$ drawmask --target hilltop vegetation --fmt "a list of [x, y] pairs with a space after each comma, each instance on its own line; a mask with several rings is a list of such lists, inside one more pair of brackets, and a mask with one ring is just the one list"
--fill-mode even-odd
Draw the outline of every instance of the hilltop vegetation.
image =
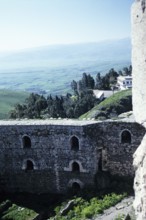
[[8, 90], [0, 90], [0, 119], [4, 119], [9, 117], [9, 114], [7, 113], [13, 109], [15, 104], [18, 103], [23, 103], [28, 95], [28, 93], [24, 92], [16, 92]]
[[[72, 93], [68, 93], [63, 96], [54, 96], [50, 95], [46, 97], [42, 95], [32, 93], [26, 100], [24, 104], [20, 104], [20, 103], [15, 106], [15, 109], [10, 112], [10, 117], [15, 119], [18, 118], [26, 118], [31, 119], [40, 118], [44, 119], [53, 117], [54, 118], [77, 118], [90, 110], [95, 106], [101, 102], [99, 99], [94, 96], [93, 89], [108, 89], [114, 88], [118, 76], [125, 74], [130, 75], [132, 69], [131, 65], [129, 68], [125, 67], [122, 71], [117, 72], [113, 69], [109, 70], [105, 76], [100, 76], [100, 73], [97, 74], [95, 79], [89, 74], [83, 73], [81, 80], [77, 81], [73, 80], [71, 83]], [[117, 114], [128, 110], [124, 107], [117, 111]], [[113, 111], [114, 107], [110, 108], [110, 106], [108, 110], [109, 112]], [[130, 100], [127, 99], [128, 106], [132, 104], [129, 104]], [[126, 103], [121, 101], [121, 106]], [[112, 104], [115, 105], [115, 103]]]
[[80, 117], [80, 119], [87, 118], [103, 119], [107, 119], [110, 118], [115, 117], [120, 114], [124, 112], [131, 111], [132, 109], [132, 93], [131, 89], [127, 90], [126, 90], [115, 93], [115, 94], [108, 98], [103, 101], [88, 112], [84, 114]]
[[[88, 89], [80, 90], [75, 94], [73, 95], [68, 93], [64, 96], [55, 96], [49, 95], [47, 98], [42, 95], [35, 94], [33, 93], [26, 99], [24, 104], [18, 104], [14, 107], [16, 108], [10, 112], [10, 117], [15, 119], [16, 118], [27, 118], [31, 119], [40, 118], [44, 119], [45, 118], [51, 118], [49, 117], [57, 118], [61, 117], [62, 118], [77, 118], [82, 114], [86, 112], [92, 108], [98, 100], [96, 98], [93, 94], [93, 92], [90, 86], [89, 85]], [[89, 78], [91, 78], [92, 80], [92, 78], [89, 74]]]

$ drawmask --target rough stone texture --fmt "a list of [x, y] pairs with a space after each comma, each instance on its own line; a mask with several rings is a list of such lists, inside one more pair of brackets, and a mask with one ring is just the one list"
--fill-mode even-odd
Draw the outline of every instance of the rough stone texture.
[[[146, 83], [146, 12], [145, 8], [146, 4], [146, 0], [136, 0], [132, 7], [132, 55], [133, 77], [133, 109], [136, 121], [146, 127], [146, 91], [145, 87]], [[138, 220], [142, 220], [146, 219], [146, 135], [145, 135], [140, 145], [134, 155], [134, 160], [135, 174], [136, 172], [134, 185], [135, 193], [135, 199], [134, 204], [136, 215]]]
[[136, 120], [140, 123], [143, 123], [146, 119], [146, 113], [145, 115], [146, 109], [146, 94], [145, 90], [146, 80], [146, 33], [146, 12], [144, 8], [145, 3], [146, 5], [146, 0], [139, 0], [134, 3], [132, 7], [132, 53], [133, 81], [133, 109]]
[[134, 155], [134, 159], [135, 175], [134, 183], [135, 195], [134, 207], [136, 212], [136, 215], [138, 220], [142, 220], [146, 219], [146, 153], [145, 149], [146, 145], [146, 135], [145, 135], [142, 141], [140, 146], [138, 148]]
[[[46, 193], [46, 192], [61, 193], [66, 193], [69, 188], [75, 183], [79, 184], [80, 188], [85, 187], [91, 188], [95, 187], [99, 188], [95, 179], [98, 173], [107, 171], [112, 175], [116, 175], [120, 177], [133, 177], [132, 156], [139, 145], [145, 133], [145, 129], [140, 125], [132, 121], [128, 122], [122, 121], [108, 121], [104, 122], [88, 121], [64, 120], [59, 120], [29, 121], [26, 120], [22, 121], [1, 121], [0, 126], [0, 191], [19, 192]], [[131, 138], [131, 143], [122, 143], [121, 139], [121, 135], [124, 130], [129, 131]], [[73, 136], [77, 137], [79, 142], [79, 150], [72, 150], [70, 141]], [[31, 148], [24, 148], [22, 139], [26, 135], [31, 139]], [[28, 160], [32, 162], [34, 166], [32, 170], [26, 170], [26, 163]], [[73, 171], [72, 166], [75, 161], [79, 166], [79, 171]]]

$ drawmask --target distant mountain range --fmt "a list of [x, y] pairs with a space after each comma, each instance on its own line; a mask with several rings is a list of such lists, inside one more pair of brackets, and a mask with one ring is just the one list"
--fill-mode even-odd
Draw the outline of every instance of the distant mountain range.
[[47, 46], [14, 52], [4, 53], [0, 53], [0, 89], [12, 89], [32, 91], [39, 92], [43, 90], [49, 93], [57, 93], [61, 94], [69, 90], [70, 83], [73, 79], [78, 80], [81, 76], [83, 72], [90, 72], [94, 77], [97, 72], [101, 72], [103, 74], [111, 68], [114, 68], [118, 70], [126, 66], [130, 65], [131, 61], [131, 47], [130, 38], [125, 39], [110, 41], [106, 41], [95, 43], [78, 44], [66, 45], [61, 45]]

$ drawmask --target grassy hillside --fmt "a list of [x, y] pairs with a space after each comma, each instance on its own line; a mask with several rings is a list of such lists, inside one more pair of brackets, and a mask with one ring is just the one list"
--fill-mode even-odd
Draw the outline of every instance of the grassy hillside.
[[0, 119], [4, 119], [8, 118], [8, 112], [13, 109], [13, 108], [16, 103], [20, 103], [24, 102], [26, 98], [28, 95], [28, 93], [24, 92], [18, 92], [7, 90], [0, 90]]
[[[16, 202], [11, 200], [5, 199], [1, 201], [0, 202], [0, 219], [3, 220], [29, 220], [40, 219], [45, 220], [43, 219], [54, 220], [66, 220], [64, 219], [73, 220], [79, 220], [92, 219], [99, 214], [103, 214], [104, 210], [109, 208], [110, 207], [115, 205], [128, 195], [127, 194], [127, 193], [118, 194], [114, 193], [98, 197], [97, 195], [91, 196], [89, 192], [88, 191], [88, 195], [84, 196], [84, 199], [82, 195], [77, 196], [72, 196], [69, 198], [65, 198], [59, 201], [56, 199], [52, 204], [50, 199], [44, 196], [45, 200], [45, 201], [41, 199], [44, 197], [40, 196], [40, 201], [39, 196], [33, 195], [31, 195], [32, 197], [29, 202], [25, 200], [27, 200], [25, 196], [21, 194], [17, 194], [17, 196], [16, 197], [13, 195], [17, 200]], [[25, 202], [25, 206], [23, 205], [21, 199], [23, 198]], [[32, 198], [36, 198], [36, 200], [32, 200]], [[28, 196], [30, 197], [29, 193]]]
[[0, 219], [3, 220], [33, 220], [37, 215], [38, 214], [34, 211], [30, 209], [23, 207], [17, 205], [12, 203], [11, 201], [7, 200], [0, 203]]
[[106, 99], [98, 105], [96, 106], [88, 112], [81, 116], [80, 115], [80, 119], [87, 118], [103, 119], [110, 118], [114, 117], [124, 112], [131, 111], [132, 109], [132, 91], [130, 90], [125, 90], [116, 93], [110, 97]]

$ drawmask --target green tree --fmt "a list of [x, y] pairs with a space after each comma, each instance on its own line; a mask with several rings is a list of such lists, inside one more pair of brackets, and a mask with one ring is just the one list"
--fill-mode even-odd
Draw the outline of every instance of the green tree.
[[100, 72], [98, 72], [96, 76], [95, 83], [95, 88], [100, 90], [102, 87], [102, 80]]
[[93, 77], [89, 74], [88, 73], [87, 80], [87, 88], [90, 89], [94, 89], [95, 85], [95, 82]]
[[74, 92], [75, 96], [77, 93], [77, 83], [74, 79], [71, 83], [71, 87]]

